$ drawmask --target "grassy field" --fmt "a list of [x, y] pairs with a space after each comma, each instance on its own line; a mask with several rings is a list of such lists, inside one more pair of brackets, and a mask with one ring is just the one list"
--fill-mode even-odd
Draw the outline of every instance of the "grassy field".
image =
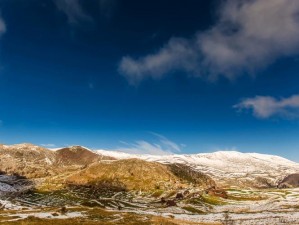
[[[244, 190], [230, 189], [226, 190], [227, 196], [224, 198], [204, 192], [191, 192], [182, 199], [177, 199], [175, 191], [163, 191], [157, 190], [151, 193], [143, 193], [135, 194], [130, 192], [106, 193], [104, 194], [100, 192], [84, 193], [82, 189], [70, 191], [40, 192], [28, 193], [16, 200], [16, 204], [21, 202], [21, 208], [0, 210], [0, 224], [17, 225], [54, 224], [52, 225], [69, 224], [73, 225], [86, 224], [90, 225], [97, 224], [120, 224], [124, 225], [129, 224], [144, 225], [149, 224], [170, 225], [209, 224], [213, 225], [220, 224], [226, 224], [226, 220], [233, 221], [233, 224], [271, 224], [299, 224], [299, 189], [288, 189], [284, 190], [272, 189], [256, 189]], [[175, 201], [176, 205], [169, 207], [160, 200], [161, 196], [168, 200]], [[66, 206], [65, 211], [61, 210]]]

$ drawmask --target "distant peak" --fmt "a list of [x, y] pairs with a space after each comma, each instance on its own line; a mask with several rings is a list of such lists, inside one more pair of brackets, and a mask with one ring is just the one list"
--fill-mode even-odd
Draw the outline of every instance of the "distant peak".
[[21, 144], [7, 145], [9, 147], [20, 149], [24, 148], [28, 149], [26, 148], [33, 149], [45, 149], [44, 147], [36, 145], [29, 143], [19, 143]]
[[21, 147], [35, 147], [36, 146], [37, 148], [37, 145], [35, 145], [31, 143], [18, 143], [20, 144], [15, 144], [10, 146]]

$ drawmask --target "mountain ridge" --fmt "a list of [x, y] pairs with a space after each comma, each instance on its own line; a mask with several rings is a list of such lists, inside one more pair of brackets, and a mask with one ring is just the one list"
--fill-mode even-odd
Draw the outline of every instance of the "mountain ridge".
[[211, 153], [187, 154], [155, 155], [139, 155], [120, 152], [114, 152], [103, 150], [96, 150], [97, 153], [122, 159], [127, 158], [138, 158], [147, 161], [159, 162], [164, 164], [179, 163], [188, 165], [195, 169], [205, 173], [215, 179], [220, 185], [225, 187], [234, 185], [244, 187], [248, 186], [261, 188], [264, 187], [276, 186], [278, 182], [286, 176], [290, 174], [299, 172], [299, 164], [279, 156], [259, 153], [243, 153], [235, 151], [219, 151]]
[[[251, 212], [255, 215], [257, 209], [261, 212], [286, 209], [298, 210], [298, 204], [299, 164], [277, 156], [254, 153], [242, 153], [234, 151], [224, 151], [187, 155], [180, 155], [176, 154], [160, 156], [150, 155], [138, 155], [100, 150], [96, 151], [80, 146], [73, 146], [55, 150], [51, 150], [31, 144], [10, 145], [0, 145], [0, 205], [2, 198], [5, 209], [14, 208], [18, 210], [28, 207], [34, 210], [42, 210], [46, 207], [61, 207], [61, 212], [65, 213], [66, 206], [75, 207], [86, 210], [104, 209], [138, 213], [159, 213], [163, 212], [167, 213], [203, 216], [213, 212], [212, 216], [225, 214], [229, 208], [239, 216], [245, 212]], [[286, 190], [280, 190], [276, 188], [289, 188]]]
[[[190, 187], [194, 185], [197, 187], [204, 187], [215, 186], [215, 182], [208, 176], [198, 171], [193, 170], [188, 167], [184, 167], [174, 166], [170, 167], [164, 164], [157, 162], [149, 162], [142, 159], [126, 159], [118, 160], [114, 157], [102, 155], [91, 150], [80, 146], [75, 146], [67, 147], [53, 151], [42, 147], [30, 144], [20, 144], [8, 146], [3, 144], [0, 148], [0, 170], [6, 175], [3, 177], [17, 175], [33, 181], [37, 190], [50, 191], [67, 189], [71, 186], [75, 186], [84, 189], [92, 187], [96, 189], [100, 189], [104, 187], [113, 189], [119, 187], [125, 190], [134, 190], [153, 191], [157, 188], [170, 190], [179, 187]], [[194, 179], [187, 179], [181, 174], [185, 174], [187, 178], [194, 175]]]
[[285, 176], [299, 172], [299, 164], [279, 156], [259, 153], [245, 153], [234, 151], [219, 151], [211, 153], [185, 154], [155, 155], [143, 154], [131, 154], [117, 151], [95, 150], [80, 146], [73, 146], [61, 148], [57, 148], [54, 150], [31, 144], [24, 143], [15, 145], [0, 145], [0, 154], [2, 161], [0, 166], [0, 170], [6, 172], [15, 172], [21, 175], [25, 175], [29, 178], [40, 177], [44, 177], [49, 175], [58, 174], [67, 170], [64, 168], [72, 168], [71, 171], [75, 171], [106, 160], [110, 161], [121, 160], [126, 160], [129, 164], [131, 159], [139, 159], [148, 162], [152, 162], [164, 164], [180, 164], [185, 165], [196, 171], [213, 178], [217, 184], [222, 187], [228, 187], [233, 186], [262, 188], [275, 187]]

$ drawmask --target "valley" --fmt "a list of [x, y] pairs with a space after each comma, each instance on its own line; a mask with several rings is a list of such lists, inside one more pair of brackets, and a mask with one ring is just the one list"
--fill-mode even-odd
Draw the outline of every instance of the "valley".
[[295, 187], [284, 189], [277, 189], [277, 184], [288, 175], [298, 171], [299, 165], [288, 160], [275, 156], [259, 155], [248, 153], [226, 152], [218, 152], [209, 154], [156, 156], [118, 154], [117, 152], [99, 151], [93, 151], [83, 147], [75, 146], [54, 151], [29, 144], [22, 144], [13, 146], [3, 146], [0, 150], [1, 161], [0, 190], [0, 222], [4, 224], [176, 224], [299, 224], [299, 188]]

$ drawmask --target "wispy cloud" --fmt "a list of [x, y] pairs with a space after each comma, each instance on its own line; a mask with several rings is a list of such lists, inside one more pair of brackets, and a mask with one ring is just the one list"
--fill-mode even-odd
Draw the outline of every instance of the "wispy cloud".
[[178, 38], [173, 38], [158, 51], [148, 55], [135, 59], [129, 56], [123, 57], [119, 66], [119, 70], [128, 80], [130, 84], [135, 85], [144, 79], [148, 78], [159, 79], [174, 71], [185, 71], [188, 75], [199, 76], [204, 76], [210, 79], [215, 79], [219, 76], [223, 76], [229, 79], [233, 79], [243, 73], [251, 74], [258, 70], [266, 67], [280, 57], [287, 56], [291, 56], [299, 53], [299, 0], [226, 0], [221, 6], [219, 10], [219, 20], [212, 28], [206, 31], [197, 33], [192, 39]]
[[101, 15], [107, 18], [111, 18], [113, 16], [115, 8], [117, 4], [117, 0], [99, 0], [100, 8]]
[[160, 139], [159, 140], [166, 150], [167, 149], [168, 151], [175, 152], [179, 152], [181, 151], [181, 147], [184, 147], [181, 145], [179, 145], [174, 142], [170, 140], [164, 136], [160, 134], [153, 132], [149, 132]]
[[133, 154], [141, 154], [162, 155], [167, 155], [179, 152], [181, 151], [181, 146], [161, 135], [159, 134], [153, 133], [151, 133], [159, 139], [153, 143], [143, 140], [136, 141], [133, 143], [129, 143], [121, 141], [121, 143], [126, 146], [124, 147], [120, 147], [116, 150], [120, 151]]
[[90, 89], [94, 89], [94, 83], [90, 82], [88, 84], [88, 88]]
[[[65, 14], [68, 20], [68, 23], [72, 26], [79, 26], [83, 24], [89, 23], [93, 23], [94, 19], [86, 12], [82, 6], [83, 1], [77, 0], [53, 0], [58, 10], [59, 10]], [[100, 15], [108, 19], [112, 17], [114, 13], [117, 4], [117, 0], [98, 0], [93, 2], [95, 7], [99, 7], [99, 11]]]
[[236, 108], [240, 110], [247, 109], [252, 110], [254, 116], [258, 117], [259, 118], [264, 119], [277, 116], [280, 117], [292, 119], [293, 118], [298, 118], [299, 116], [299, 95], [293, 95], [293, 96], [286, 98], [282, 98], [278, 99], [268, 96], [257, 96], [253, 98], [247, 98], [243, 100], [238, 104], [233, 107]]
[[81, 24], [83, 22], [91, 22], [93, 21], [91, 17], [85, 12], [81, 5], [79, 0], [54, 0], [54, 4], [55, 3], [57, 8], [64, 13], [67, 17], [69, 24], [73, 26], [77, 26]]
[[[0, 39], [2, 36], [7, 30], [6, 24], [4, 20], [1, 15], [1, 12], [0, 15]], [[3, 121], [0, 120], [0, 126], [4, 125], [3, 124]]]
[[6, 24], [4, 20], [1, 16], [0, 14], [0, 38], [6, 31]]

